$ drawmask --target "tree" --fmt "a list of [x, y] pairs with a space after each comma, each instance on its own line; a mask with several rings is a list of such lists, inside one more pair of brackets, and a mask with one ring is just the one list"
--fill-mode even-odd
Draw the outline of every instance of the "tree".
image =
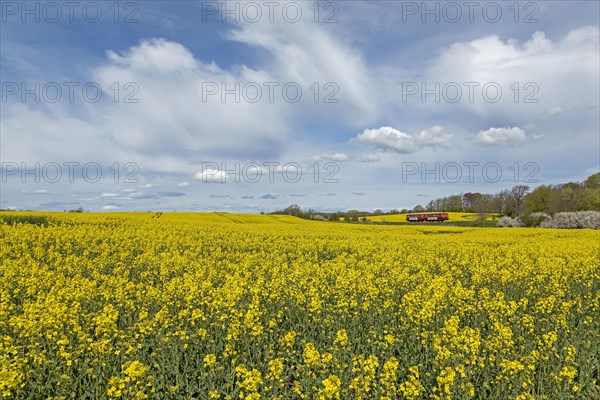
[[462, 196], [460, 195], [452, 195], [444, 199], [446, 204], [445, 203], [444, 211], [455, 212], [459, 212], [463, 211]]
[[512, 188], [510, 192], [510, 200], [509, 209], [507, 213], [511, 216], [517, 216], [521, 214], [522, 209], [525, 197], [529, 190], [529, 186], [525, 185], [517, 185]]
[[493, 204], [494, 202], [493, 211], [502, 214], [506, 214], [509, 208], [510, 194], [509, 190], [505, 189], [497, 193], [494, 197]]
[[292, 204], [283, 210], [283, 213], [289, 215], [296, 216], [300, 216], [302, 213], [301, 209], [298, 205], [294, 204]]
[[571, 185], [562, 185], [559, 191], [560, 197], [561, 211], [575, 211], [574, 203], [575, 201], [575, 192]]
[[597, 173], [592, 175], [587, 178], [584, 183], [584, 186], [589, 189], [600, 189], [600, 172]]
[[552, 213], [551, 204], [553, 193], [553, 188], [550, 186], [541, 185], [535, 189], [525, 197], [523, 208], [523, 213], [527, 215], [531, 214], [533, 212], [539, 212]]
[[330, 221], [339, 221], [343, 214], [342, 214], [338, 212], [335, 212], [327, 215], [327, 219]]
[[587, 210], [600, 211], [600, 187], [596, 188], [597, 189], [592, 189], [586, 188], [583, 198], [583, 202], [584, 206], [583, 210]]
[[475, 203], [480, 195], [479, 193], [473, 193], [469, 192], [462, 195], [462, 207], [464, 211], [469, 212], [473, 212]]
[[481, 214], [486, 214], [492, 212], [493, 202], [493, 195], [489, 194], [483, 194], [477, 193], [477, 195], [473, 207], [474, 211]]
[[431, 212], [435, 210], [435, 204], [433, 200], [432, 200], [427, 204], [426, 208], [425, 206], [426, 211]]

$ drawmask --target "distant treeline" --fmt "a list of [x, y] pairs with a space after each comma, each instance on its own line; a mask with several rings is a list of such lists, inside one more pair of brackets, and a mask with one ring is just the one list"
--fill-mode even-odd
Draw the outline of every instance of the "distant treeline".
[[[300, 206], [293, 204], [282, 210], [276, 211], [270, 214], [281, 215], [289, 215], [305, 219], [325, 221], [338, 221], [343, 219], [347, 221], [359, 221], [367, 216], [376, 215], [382, 215], [383, 211], [377, 214], [364, 211], [352, 210], [344, 212], [340, 211], [327, 213], [328, 212], [320, 212], [310, 209], [307, 211], [303, 211]], [[400, 212], [397, 210], [392, 210], [396, 213]]]
[[572, 182], [555, 185], [542, 185], [532, 190], [526, 185], [518, 185], [494, 194], [471, 192], [453, 195], [433, 200], [426, 205], [418, 205], [411, 209], [392, 209], [386, 212], [379, 210], [372, 212], [354, 210], [325, 213], [312, 210], [303, 211], [300, 206], [294, 204], [282, 210], [271, 213], [290, 215], [306, 219], [328, 220], [337, 221], [343, 219], [347, 221], [358, 221], [363, 220], [368, 216], [417, 212], [467, 212], [483, 214], [495, 213], [510, 217], [525, 216], [540, 212], [551, 215], [561, 212], [590, 211], [600, 211], [600, 172], [589, 176], [584, 182]]
[[561, 212], [588, 211], [600, 211], [600, 172], [590, 176], [584, 182], [572, 182], [555, 185], [542, 185], [530, 191], [530, 187], [525, 185], [518, 185], [509, 190], [504, 190], [495, 194], [469, 193], [454, 195], [430, 201], [426, 206], [417, 205], [412, 211], [436, 211], [459, 212], [492, 213], [497, 213], [511, 217], [530, 214], [536, 212], [541, 212], [552, 215]]

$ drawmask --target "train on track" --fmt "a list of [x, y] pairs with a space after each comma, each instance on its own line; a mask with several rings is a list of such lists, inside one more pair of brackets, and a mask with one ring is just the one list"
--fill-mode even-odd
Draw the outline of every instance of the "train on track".
[[406, 215], [406, 221], [411, 222], [442, 222], [448, 220], [449, 218], [447, 213], [412, 213]]

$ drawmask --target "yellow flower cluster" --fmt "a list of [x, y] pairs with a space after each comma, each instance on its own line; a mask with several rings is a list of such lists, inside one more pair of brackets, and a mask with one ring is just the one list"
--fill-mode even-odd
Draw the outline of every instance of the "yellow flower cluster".
[[287, 216], [165, 213], [156, 219], [153, 213], [103, 214], [49, 213], [11, 213], [11, 219], [0, 214], [0, 398], [189, 399], [470, 399], [586, 399], [598, 396], [598, 361], [600, 357], [600, 232], [591, 230], [511, 229], [422, 226], [356, 225], [306, 221]]
[[118, 376], [111, 377], [108, 381], [109, 388], [107, 394], [109, 398], [122, 398], [143, 399], [147, 399], [149, 394], [154, 393], [153, 382], [153, 377], [151, 376], [147, 379], [143, 379], [150, 368], [139, 361], [135, 360], [126, 362], [122, 367], [122, 373]]

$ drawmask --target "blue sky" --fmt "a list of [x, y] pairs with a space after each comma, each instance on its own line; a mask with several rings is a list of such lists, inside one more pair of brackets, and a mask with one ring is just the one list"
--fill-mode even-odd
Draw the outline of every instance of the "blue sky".
[[498, 2], [305, 1], [267, 2], [238, 1], [220, 2], [182, 1], [82, 2], [70, 7], [62, 2], [1, 2], [0, 62], [2, 87], [0, 152], [2, 167], [0, 208], [59, 210], [81, 207], [87, 210], [151, 210], [269, 212], [292, 204], [322, 210], [410, 208], [441, 196], [476, 191], [491, 193], [520, 184], [533, 186], [583, 179], [600, 169], [600, 86], [599, 3], [594, 1]]

